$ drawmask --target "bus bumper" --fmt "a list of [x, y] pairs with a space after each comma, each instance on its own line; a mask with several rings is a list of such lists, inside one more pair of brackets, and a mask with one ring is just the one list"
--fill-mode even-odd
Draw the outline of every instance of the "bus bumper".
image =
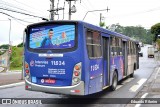
[[25, 89], [28, 90], [33, 91], [37, 91], [49, 93], [58, 94], [75, 95], [84, 95], [84, 82], [82, 81], [76, 85], [72, 86], [64, 86], [60, 87], [46, 86], [36, 84], [32, 83], [29, 81], [25, 79]]

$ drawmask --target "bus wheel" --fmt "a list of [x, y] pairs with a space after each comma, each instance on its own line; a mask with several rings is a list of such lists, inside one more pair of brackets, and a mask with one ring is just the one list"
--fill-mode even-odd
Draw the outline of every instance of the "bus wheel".
[[131, 75], [130, 73], [130, 77], [134, 77], [134, 71]]
[[114, 71], [112, 80], [112, 84], [110, 88], [113, 92], [115, 89], [116, 89], [118, 81], [118, 76], [116, 72], [115, 73]]

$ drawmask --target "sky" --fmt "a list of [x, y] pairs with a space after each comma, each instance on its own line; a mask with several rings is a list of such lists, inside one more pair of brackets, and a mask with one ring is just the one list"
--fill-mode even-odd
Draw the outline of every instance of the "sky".
[[[72, 20], [83, 20], [84, 17], [87, 11], [106, 9], [108, 5], [109, 11], [93, 12], [88, 13], [84, 21], [98, 26], [100, 18], [100, 13], [102, 13], [103, 18], [104, 16], [104, 21], [106, 25], [107, 26], [118, 23], [123, 26], [141, 26], [147, 28], [145, 29], [150, 29], [151, 26], [155, 24], [160, 22], [160, 0], [77, 0], [76, 2], [72, 2], [72, 5], [75, 5], [77, 9], [77, 13], [72, 13]], [[8, 19], [11, 19], [11, 35], [10, 33], [11, 41], [12, 45], [16, 45], [23, 41], [23, 32], [27, 25], [34, 23], [40, 22], [42, 21], [41, 19], [15, 13], [0, 9], [0, 45], [9, 43], [9, 36], [10, 20]], [[50, 4], [51, 4], [50, 0], [0, 0], [0, 8], [8, 8], [12, 10], [15, 10], [27, 13], [34, 15], [41, 16], [47, 18], [49, 18], [49, 14]], [[65, 20], [68, 20], [68, 8], [69, 6], [67, 2], [65, 2], [65, 6], [64, 17]], [[63, 7], [64, 5], [64, 0], [59, 0], [55, 0], [55, 8], [57, 8], [58, 1], [59, 1], [59, 3], [58, 7]], [[55, 20], [62, 20], [63, 18], [63, 11], [59, 11], [59, 19], [57, 14], [56, 16], [55, 14]], [[16, 18], [14, 18], [10, 17], [1, 13], [1, 12], [6, 13], [14, 17]], [[17, 18], [26, 21], [26, 22], [21, 21], [14, 19]]]

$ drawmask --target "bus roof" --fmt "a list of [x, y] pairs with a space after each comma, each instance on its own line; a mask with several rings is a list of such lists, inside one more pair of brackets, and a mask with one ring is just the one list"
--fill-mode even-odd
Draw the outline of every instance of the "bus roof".
[[105, 33], [119, 37], [120, 37], [125, 41], [126, 40], [127, 41], [128, 40], [133, 41], [137, 43], [140, 43], [138, 41], [134, 40], [134, 39], [119, 33], [112, 31], [111, 31], [107, 29], [105, 29], [101, 27], [94, 25], [92, 25], [92, 24], [81, 21], [77, 21], [84, 24], [85, 26], [90, 28], [91, 26], [91, 28], [102, 32]]
[[91, 28], [91, 29], [100, 31], [107, 34], [113, 35], [119, 37], [123, 38], [122, 39], [122, 40], [127, 41], [128, 40], [136, 42], [138, 45], [139, 43], [139, 41], [134, 40], [134, 39], [119, 33], [112, 31], [111, 31], [107, 29], [105, 29], [101, 27], [94, 25], [83, 21], [73, 20], [75, 21], [71, 20], [55, 20], [57, 21], [53, 21], [41, 22], [32, 24], [27, 26], [27, 28], [31, 26], [39, 25], [48, 24], [52, 22], [67, 22], [65, 23], [70, 22], [79, 23], [84, 25], [86, 27]]

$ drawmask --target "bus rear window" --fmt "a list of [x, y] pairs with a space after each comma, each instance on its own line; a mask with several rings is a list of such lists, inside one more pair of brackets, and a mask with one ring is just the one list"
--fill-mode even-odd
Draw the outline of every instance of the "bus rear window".
[[29, 48], [34, 49], [62, 49], [71, 48], [75, 46], [75, 25], [53, 25], [51, 26], [45, 26], [32, 28], [30, 29], [29, 40]]

